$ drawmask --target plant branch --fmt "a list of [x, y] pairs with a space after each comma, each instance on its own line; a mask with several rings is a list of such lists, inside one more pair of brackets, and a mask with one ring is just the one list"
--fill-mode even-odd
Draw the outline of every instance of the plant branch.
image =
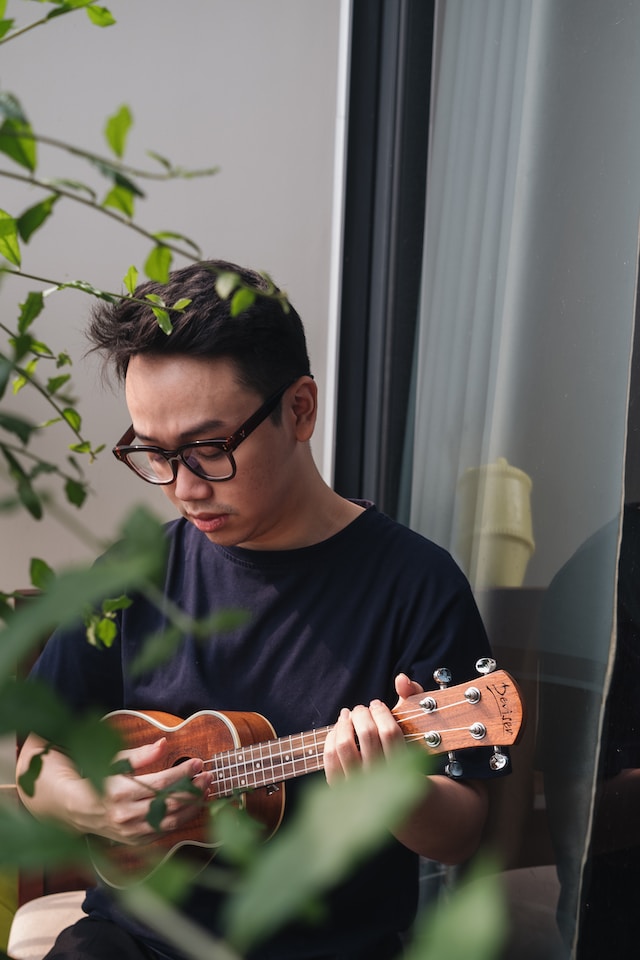
[[41, 457], [22, 446], [0, 440], [0, 447], [7, 450], [15, 454], [26, 458], [33, 462], [38, 463], [46, 464], [48, 473], [52, 473], [67, 481], [78, 482], [78, 477], [65, 472], [61, 467], [56, 464], [46, 461]]
[[[21, 367], [13, 361], [9, 361], [13, 369], [26, 381], [41, 394], [58, 415], [69, 427], [77, 438], [80, 443], [85, 443], [84, 437], [80, 433], [69, 421], [65, 415], [64, 411], [49, 391], [34, 377], [28, 373], [28, 371]], [[2, 329], [11, 334], [4, 325], [0, 325]]]
[[[51, 11], [48, 15], [25, 26], [17, 29], [4, 36], [0, 41], [0, 45], [4, 44], [19, 37], [36, 28], [50, 22], [52, 18]], [[70, 7], [64, 10], [59, 10], [55, 16], [62, 16], [85, 8], [96, 4], [97, 0], [88, 0], [85, 4], [74, 7]]]
[[36, 186], [62, 197], [69, 199], [88, 207], [96, 212], [101, 213], [123, 226], [127, 227], [157, 245], [161, 244], [173, 252], [193, 261], [197, 259], [193, 254], [165, 240], [160, 240], [152, 233], [131, 220], [108, 208], [102, 206], [93, 201], [74, 193], [31, 176], [27, 176], [10, 171], [0, 169], [0, 176], [26, 183], [32, 186]]

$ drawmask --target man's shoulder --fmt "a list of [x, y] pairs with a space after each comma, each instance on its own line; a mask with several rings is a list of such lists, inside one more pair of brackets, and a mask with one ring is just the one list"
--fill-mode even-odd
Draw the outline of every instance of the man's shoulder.
[[427, 536], [417, 531], [377, 509], [374, 504], [370, 504], [362, 519], [366, 517], [367, 535], [382, 548], [395, 550], [409, 557], [418, 556], [445, 566], [457, 566], [450, 553], [446, 548], [432, 540]]

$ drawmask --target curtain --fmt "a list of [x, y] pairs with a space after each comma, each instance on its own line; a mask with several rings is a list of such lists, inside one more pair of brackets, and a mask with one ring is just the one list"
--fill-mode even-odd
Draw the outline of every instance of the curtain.
[[441, 6], [441, 38], [433, 87], [431, 152], [429, 164], [422, 292], [414, 371], [415, 412], [408, 445], [413, 460], [409, 499], [404, 506], [410, 525], [447, 547], [453, 547], [456, 483], [464, 470], [487, 459], [500, 440], [490, 436], [498, 373], [508, 330], [509, 279], [517, 241], [519, 207], [516, 200], [527, 135], [528, 110], [525, 97], [529, 50], [536, 37], [531, 1], [491, 0], [481, 3], [450, 0]]

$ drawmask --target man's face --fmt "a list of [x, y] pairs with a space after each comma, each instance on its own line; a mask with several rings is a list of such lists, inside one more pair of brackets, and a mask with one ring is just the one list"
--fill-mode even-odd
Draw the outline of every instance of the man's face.
[[[293, 415], [287, 412], [288, 391], [284, 394], [282, 423], [275, 424], [269, 416], [234, 452], [238, 472], [232, 480], [221, 482], [206, 481], [193, 474], [184, 464], [180, 464], [176, 481], [161, 488], [177, 509], [211, 541], [224, 545], [237, 545], [255, 549], [281, 549], [289, 545], [295, 517], [295, 506], [301, 494], [302, 476]], [[226, 438], [260, 407], [263, 397], [239, 384], [233, 363], [227, 360], [174, 356], [163, 357], [138, 355], [131, 359], [126, 376], [126, 398], [136, 435], [143, 442], [166, 449], [174, 449], [190, 441]]]

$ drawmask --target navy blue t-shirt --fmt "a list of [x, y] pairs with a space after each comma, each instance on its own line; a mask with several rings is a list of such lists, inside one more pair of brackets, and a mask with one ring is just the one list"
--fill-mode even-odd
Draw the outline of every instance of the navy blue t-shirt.
[[[195, 619], [235, 607], [250, 614], [242, 625], [204, 641], [185, 634], [173, 659], [146, 674], [134, 676], [128, 668], [148, 636], [165, 626], [164, 614], [140, 596], [121, 614], [118, 640], [106, 651], [88, 645], [82, 629], [54, 633], [34, 670], [76, 708], [163, 710], [185, 718], [200, 709], [255, 711], [269, 719], [279, 737], [336, 722], [340, 709], [380, 698], [392, 707], [395, 702], [394, 678], [401, 671], [427, 688], [434, 688], [433, 670], [444, 665], [452, 671], [454, 684], [475, 676], [475, 660], [490, 653], [486, 635], [467, 580], [446, 551], [370, 506], [336, 536], [306, 548], [269, 552], [217, 546], [183, 518], [167, 525], [169, 552], [164, 590], [167, 597]], [[296, 926], [256, 953], [256, 958], [303, 958], [345, 951], [366, 937], [401, 931], [410, 926], [416, 907], [418, 858], [394, 840], [333, 896], [331, 920], [320, 929]], [[119, 914], [107, 891], [100, 887], [88, 893], [86, 908], [135, 929], [135, 925]], [[212, 893], [200, 891], [185, 909], [206, 926], [213, 924]], [[465, 756], [465, 777], [489, 777], [488, 752], [481, 749]], [[287, 784], [287, 808], [294, 804], [298, 780]]]

